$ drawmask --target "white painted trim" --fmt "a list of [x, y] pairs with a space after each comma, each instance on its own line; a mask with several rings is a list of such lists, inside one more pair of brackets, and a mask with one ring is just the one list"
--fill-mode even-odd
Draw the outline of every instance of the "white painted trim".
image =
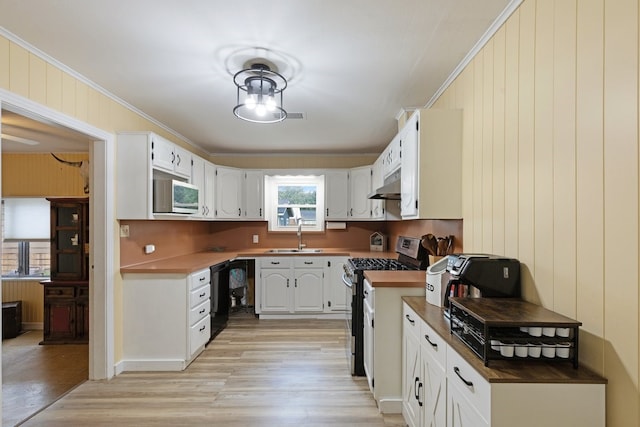
[[120, 98], [105, 89], [68, 66], [62, 63], [41, 50], [20, 38], [3, 27], [0, 26], [0, 35], [12, 42], [27, 50], [41, 59], [51, 64], [100, 93], [128, 109], [132, 111], [190, 145], [199, 150], [204, 151], [203, 149], [184, 136], [152, 117]]
[[385, 414], [402, 414], [402, 398], [383, 398], [378, 401], [379, 412]]
[[429, 100], [423, 108], [430, 108], [466, 67], [485, 45], [501, 27], [519, 6], [524, 0], [511, 0], [511, 1], [489, 27], [472, 48], [456, 67], [445, 81]]
[[121, 372], [144, 371], [182, 371], [186, 368], [187, 364], [185, 360], [177, 359], [144, 359], [140, 360], [124, 360], [118, 364]]
[[91, 188], [91, 201], [92, 219], [90, 225], [91, 238], [90, 243], [91, 263], [93, 267], [90, 274], [90, 310], [89, 373], [89, 379], [101, 379], [114, 377], [114, 308], [113, 304], [114, 286], [114, 255], [115, 251], [114, 234], [115, 213], [114, 192], [115, 161], [114, 157], [115, 137], [110, 133], [16, 94], [0, 88], [0, 109], [4, 108], [17, 109], [24, 114], [41, 118], [84, 134], [93, 139], [94, 143], [90, 145], [90, 161], [92, 165]]
[[329, 313], [307, 314], [266, 314], [263, 312], [259, 314], [259, 319], [276, 319], [283, 320], [306, 319], [329, 320], [345, 320], [345, 312], [341, 313]]

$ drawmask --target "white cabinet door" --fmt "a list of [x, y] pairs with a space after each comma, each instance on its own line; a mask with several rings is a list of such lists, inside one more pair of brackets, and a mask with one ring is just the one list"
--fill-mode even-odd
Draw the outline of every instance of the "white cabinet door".
[[264, 219], [264, 175], [263, 171], [257, 170], [246, 170], [244, 178], [244, 210], [243, 219], [258, 220]]
[[262, 303], [262, 312], [272, 312], [289, 313], [291, 304], [290, 291], [291, 281], [289, 268], [284, 269], [261, 269]]
[[365, 298], [364, 306], [363, 347], [364, 347], [363, 354], [363, 361], [365, 374], [369, 385], [369, 389], [374, 392], [374, 346], [374, 311]]
[[204, 161], [204, 189], [201, 189], [200, 194], [204, 195], [203, 196], [204, 210], [204, 218], [214, 218], [215, 208], [215, 176], [216, 166], [208, 161]]
[[478, 411], [465, 399], [463, 394], [457, 385], [449, 383], [447, 387], [447, 427], [489, 427], [490, 424], [483, 419]]
[[402, 151], [403, 149], [402, 144], [403, 146], [402, 136], [399, 132], [389, 144], [385, 150], [383, 154], [384, 155], [383, 162], [384, 170], [383, 170], [385, 179], [388, 176], [401, 166]]
[[352, 219], [371, 219], [371, 200], [367, 197], [371, 190], [371, 175], [372, 173], [370, 165], [364, 167], [354, 168], [350, 170], [349, 183], [350, 202], [349, 217]]
[[176, 174], [187, 178], [191, 178], [191, 153], [187, 150], [178, 146], [171, 142], [157, 135], [151, 135], [152, 161], [152, 167], [163, 170], [167, 172]]
[[345, 311], [350, 308], [350, 304], [352, 293], [351, 288], [347, 287], [342, 280], [342, 276], [344, 273], [344, 266], [349, 258], [345, 257], [340, 257], [338, 258], [331, 258], [329, 261], [329, 280], [326, 281], [326, 286], [327, 290], [326, 294], [328, 298], [327, 303], [327, 310], [333, 312], [338, 312]]
[[349, 186], [348, 170], [327, 170], [325, 174], [325, 219], [330, 220], [347, 220], [349, 211], [349, 194], [348, 190]]
[[[418, 176], [419, 136], [417, 128], [419, 113], [414, 113], [403, 129], [402, 140], [402, 145], [401, 188], [401, 217], [406, 218], [417, 217], [418, 213], [418, 200], [417, 196], [418, 186]], [[435, 186], [435, 183], [430, 184]]]
[[[402, 393], [403, 405], [402, 412], [405, 420], [410, 427], [418, 427], [420, 422], [420, 406], [419, 402], [421, 390], [421, 370], [420, 347], [417, 335], [408, 328], [405, 321], [403, 329], [403, 334]], [[412, 319], [417, 323], [417, 318]]]
[[437, 363], [435, 359], [421, 347], [421, 373], [422, 391], [423, 395], [421, 398], [422, 405], [423, 427], [438, 427], [445, 426], [446, 420], [446, 404], [447, 400], [446, 393], [446, 376], [445, 369]]
[[218, 166], [216, 169], [216, 175], [215, 179], [216, 185], [215, 198], [216, 202], [215, 213], [215, 218], [234, 219], [241, 219], [242, 214], [241, 203], [242, 205], [243, 171], [239, 169], [223, 167]]
[[[381, 155], [376, 161], [372, 167], [371, 182], [371, 192], [379, 188], [384, 184], [383, 167], [383, 158]], [[370, 201], [371, 205], [371, 219], [385, 219], [385, 200], [375, 199]]]
[[323, 269], [300, 269], [295, 270], [294, 287], [294, 312], [319, 312], [323, 311], [323, 286], [324, 288], [323, 280], [324, 278]]

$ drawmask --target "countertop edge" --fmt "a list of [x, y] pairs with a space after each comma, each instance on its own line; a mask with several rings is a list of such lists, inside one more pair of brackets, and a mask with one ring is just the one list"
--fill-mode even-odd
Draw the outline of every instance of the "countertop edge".
[[545, 383], [568, 384], [607, 384], [608, 380], [586, 367], [580, 365], [576, 370], [568, 363], [538, 362], [516, 361], [491, 361], [488, 367], [463, 343], [451, 334], [447, 320], [444, 316], [444, 309], [428, 303], [424, 297], [405, 297], [401, 299], [408, 304], [416, 313], [423, 320], [487, 381], [491, 383]]

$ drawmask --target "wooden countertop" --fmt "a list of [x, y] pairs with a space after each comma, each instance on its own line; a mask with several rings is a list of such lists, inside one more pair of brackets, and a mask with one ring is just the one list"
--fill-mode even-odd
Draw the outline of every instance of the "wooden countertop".
[[483, 361], [479, 358], [461, 341], [450, 333], [449, 322], [444, 316], [444, 309], [427, 303], [424, 297], [403, 297], [402, 299], [457, 352], [479, 373], [489, 382], [498, 383], [572, 383], [595, 384], [607, 384], [607, 379], [586, 368], [581, 366], [576, 369], [569, 363], [559, 363], [540, 361], [496, 360], [491, 360], [488, 367], [485, 367]]
[[374, 288], [379, 287], [426, 287], [426, 271], [422, 270], [414, 271], [371, 270], [373, 271], [365, 271], [364, 276]]
[[213, 265], [238, 258], [274, 257], [283, 256], [303, 256], [307, 257], [320, 256], [345, 256], [352, 257], [397, 258], [397, 253], [393, 252], [371, 252], [360, 249], [330, 248], [320, 248], [323, 252], [281, 253], [268, 253], [269, 248], [254, 248], [234, 251], [217, 252], [211, 251], [206, 251], [138, 264], [132, 265], [121, 266], [120, 271], [123, 274], [133, 273], [140, 274], [150, 273], [165, 274], [189, 274], [196, 271], [207, 268]]

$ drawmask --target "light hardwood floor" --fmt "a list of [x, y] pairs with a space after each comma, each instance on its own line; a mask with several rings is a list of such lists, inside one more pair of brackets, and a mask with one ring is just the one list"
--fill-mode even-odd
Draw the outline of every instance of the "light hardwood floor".
[[181, 426], [191, 425], [283, 427], [296, 426], [323, 427], [340, 426], [393, 427], [406, 426], [401, 415], [380, 415], [364, 378], [350, 377], [347, 365], [344, 322], [336, 320], [258, 320], [250, 316], [232, 317], [229, 325], [184, 372], [148, 372], [124, 373], [109, 381], [88, 381], [73, 390], [61, 399], [26, 422], [26, 426], [90, 425]]

